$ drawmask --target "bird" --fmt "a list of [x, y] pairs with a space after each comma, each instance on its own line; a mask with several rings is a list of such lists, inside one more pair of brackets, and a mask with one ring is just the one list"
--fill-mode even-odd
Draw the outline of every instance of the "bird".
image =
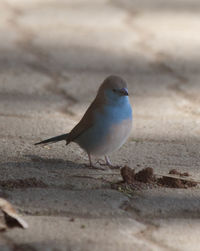
[[103, 82], [98, 89], [96, 97], [88, 108], [80, 121], [70, 132], [35, 143], [35, 145], [42, 145], [59, 142], [60, 141], [66, 141], [66, 145], [72, 142], [76, 143], [87, 153], [89, 160], [89, 167], [93, 168], [94, 167], [91, 156], [100, 157], [104, 156], [106, 160], [104, 164], [111, 168], [115, 166], [111, 162], [108, 156], [111, 153], [119, 149], [126, 141], [131, 133], [133, 117], [131, 103], [130, 105], [127, 83], [122, 77], [115, 75], [109, 75]]

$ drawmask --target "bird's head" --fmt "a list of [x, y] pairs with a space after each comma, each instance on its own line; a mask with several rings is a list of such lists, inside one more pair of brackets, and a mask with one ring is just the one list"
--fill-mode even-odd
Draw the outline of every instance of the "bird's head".
[[119, 103], [123, 102], [128, 101], [128, 93], [127, 84], [125, 80], [118, 76], [110, 75], [112, 76], [107, 77], [101, 85], [98, 91], [98, 95], [97, 93], [98, 98], [105, 100], [106, 103]]

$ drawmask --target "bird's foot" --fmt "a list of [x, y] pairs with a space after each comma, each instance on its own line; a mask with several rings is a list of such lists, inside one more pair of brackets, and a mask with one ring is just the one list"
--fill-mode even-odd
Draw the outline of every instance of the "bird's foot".
[[103, 167], [96, 166], [92, 164], [93, 165], [89, 164], [84, 164], [84, 166], [91, 169], [100, 170], [106, 170], [106, 168], [101, 168]]
[[107, 166], [111, 169], [120, 169], [120, 166], [118, 165], [114, 165], [109, 161], [106, 160], [104, 163], [104, 161], [100, 159], [101, 160], [97, 160], [97, 162], [95, 162], [102, 166]]
[[106, 164], [102, 159], [100, 159], [96, 161], [96, 163], [102, 166], [107, 166], [107, 162]]
[[105, 169], [98, 166], [93, 165], [93, 164], [90, 153], [88, 153], [89, 163], [90, 164], [85, 164], [85, 166], [91, 169], [104, 170], [105, 170]]

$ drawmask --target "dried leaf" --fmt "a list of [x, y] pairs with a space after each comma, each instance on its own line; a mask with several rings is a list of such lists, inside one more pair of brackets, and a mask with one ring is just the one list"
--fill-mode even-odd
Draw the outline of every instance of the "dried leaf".
[[28, 228], [28, 224], [18, 215], [16, 211], [9, 202], [2, 198], [0, 198], [0, 208], [3, 212], [5, 217], [6, 225], [9, 227], [20, 227], [25, 229]]

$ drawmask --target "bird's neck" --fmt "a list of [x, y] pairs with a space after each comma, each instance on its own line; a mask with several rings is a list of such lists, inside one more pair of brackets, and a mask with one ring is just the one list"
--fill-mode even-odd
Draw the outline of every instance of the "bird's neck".
[[117, 106], [115, 107], [119, 106], [120, 107], [130, 105], [128, 96], [122, 96], [122, 97], [115, 99], [108, 99], [106, 103], [108, 105]]
[[100, 94], [101, 93], [98, 93], [94, 101], [94, 103], [101, 105], [106, 105], [117, 106], [115, 107], [120, 106], [127, 106], [125, 105], [129, 106], [130, 105], [129, 98], [128, 96], [123, 96], [115, 98], [113, 96], [112, 98], [108, 96]]

